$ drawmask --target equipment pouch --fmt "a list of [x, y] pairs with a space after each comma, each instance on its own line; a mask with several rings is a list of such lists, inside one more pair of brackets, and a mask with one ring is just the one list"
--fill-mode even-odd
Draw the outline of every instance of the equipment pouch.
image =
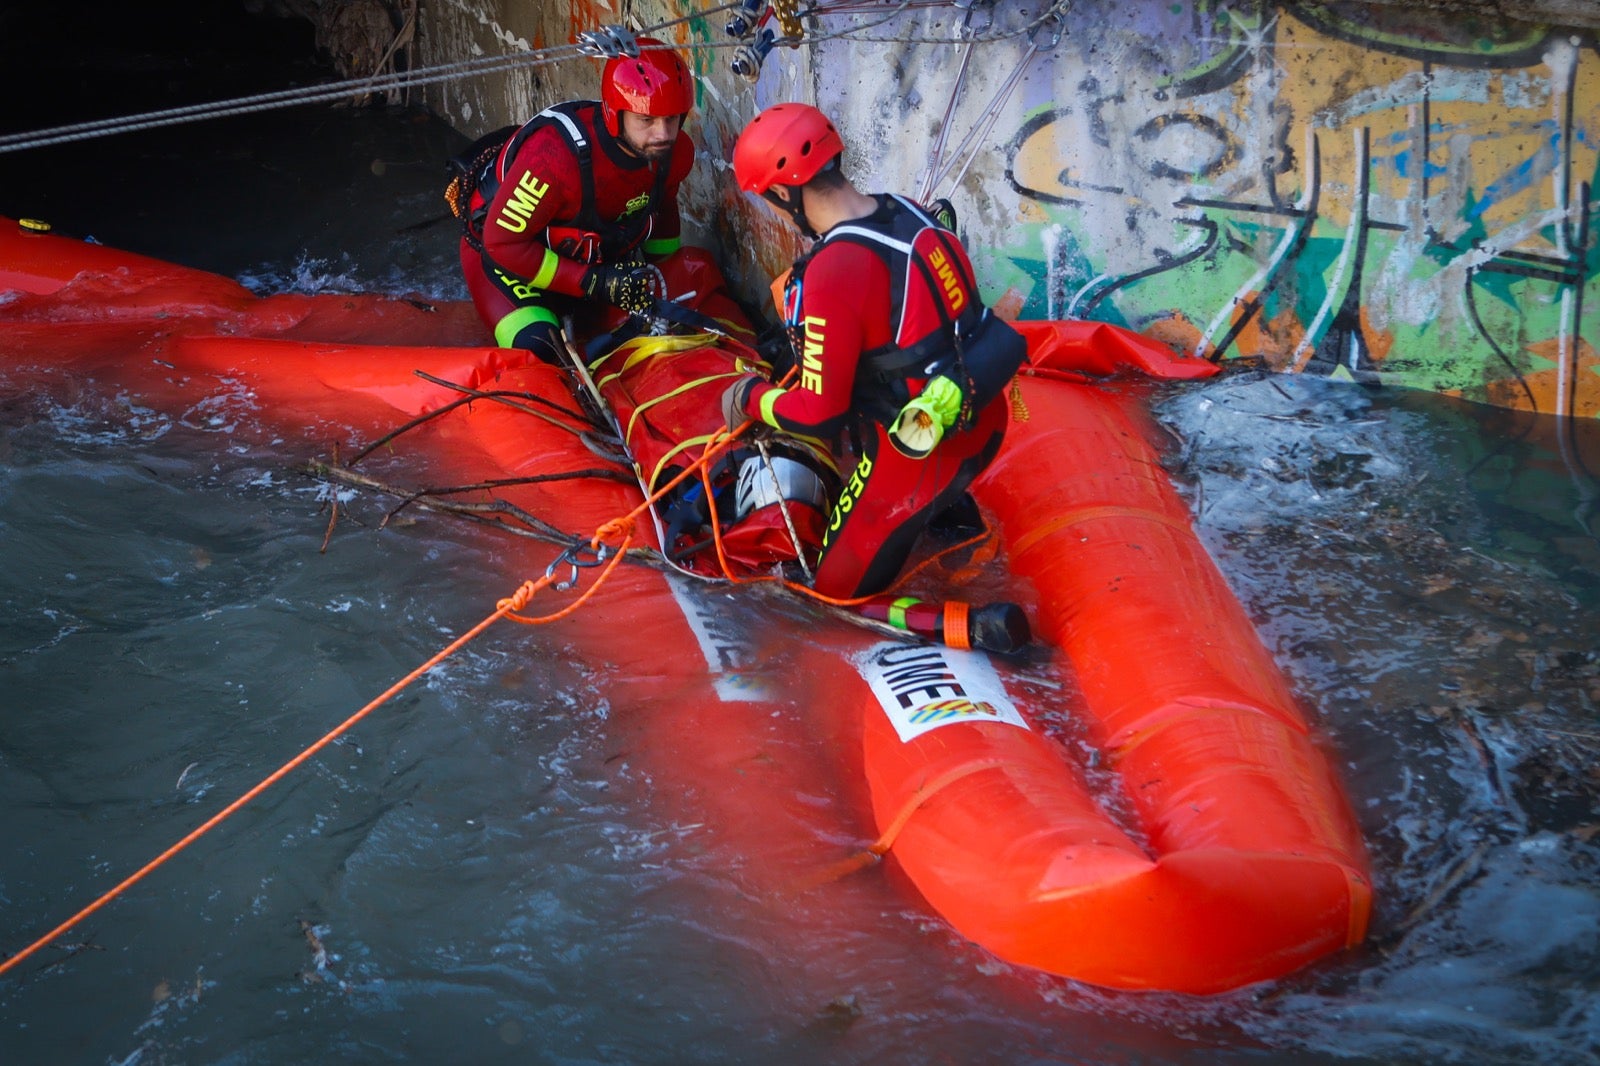
[[[445, 168], [449, 180], [443, 195], [453, 215], [461, 221], [470, 239], [481, 227], [483, 206], [492, 200], [497, 185], [493, 173], [493, 166], [504, 145], [521, 127], [507, 126], [485, 135], [446, 161]], [[473, 201], [475, 192], [482, 194], [478, 210], [474, 212]]]
[[1027, 345], [1024, 337], [1007, 322], [988, 310], [968, 338], [959, 340], [961, 355], [938, 371], [955, 380], [964, 394], [963, 417], [959, 428], [967, 429], [975, 422], [979, 412], [1000, 395], [1027, 359]]

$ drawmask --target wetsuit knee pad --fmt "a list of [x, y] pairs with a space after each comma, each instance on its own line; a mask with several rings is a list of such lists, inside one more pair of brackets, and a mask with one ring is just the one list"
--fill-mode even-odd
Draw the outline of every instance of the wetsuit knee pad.
[[500, 321], [494, 330], [498, 346], [529, 351], [542, 361], [555, 365], [565, 365], [566, 359], [559, 321], [551, 310], [537, 306], [526, 306], [514, 310]]
[[566, 359], [558, 327], [549, 323], [537, 322], [526, 325], [512, 337], [512, 343], [505, 346], [529, 351], [542, 361], [554, 365], [565, 365]]

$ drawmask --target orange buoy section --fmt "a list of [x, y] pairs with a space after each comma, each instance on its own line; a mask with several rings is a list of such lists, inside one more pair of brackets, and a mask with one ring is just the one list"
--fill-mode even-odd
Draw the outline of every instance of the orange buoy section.
[[[1281, 975], [1363, 939], [1372, 899], [1365, 847], [1330, 763], [1320, 751], [1276, 666], [1195, 534], [1150, 445], [1117, 396], [1091, 387], [1025, 381], [1021, 406], [1028, 415], [977, 491], [1001, 522], [1010, 565], [1040, 590], [1036, 630], [1070, 657], [1084, 691], [1093, 742], [1122, 787], [1126, 816], [1114, 819], [1057, 746], [1031, 730], [995, 723], [945, 726], [906, 742], [885, 718], [868, 720], [865, 738], [875, 811], [882, 827], [914, 807], [891, 851], [933, 906], [964, 934], [1009, 960], [1105, 986], [1212, 993]], [[943, 695], [941, 656], [899, 652], [900, 675], [923, 696]]]
[[[1137, 401], [1084, 381], [1127, 369], [1162, 378], [1202, 378], [1216, 369], [1117, 328], [1089, 323], [1023, 323], [1033, 365], [1013, 398], [1013, 421], [1002, 455], [973, 491], [999, 526], [1010, 573], [1033, 588], [1035, 634], [1070, 662], [1083, 696], [1071, 706], [1041, 704], [1006, 663], [942, 647], [883, 640], [849, 627], [808, 631], [788, 705], [846, 722], [860, 745], [837, 755], [865, 783], [862, 828], [952, 928], [1008, 961], [1108, 987], [1214, 993], [1282, 975], [1363, 939], [1371, 904], [1369, 860], [1340, 783], [1271, 657], [1191, 527], [1187, 508], [1163, 475]], [[519, 389], [557, 398], [568, 386], [558, 371], [488, 346], [468, 307], [359, 296], [255, 296], [227, 279], [0, 222], [0, 358], [8, 366], [88, 363], [152, 403], [193, 404], [199, 381], [246, 381], [256, 405], [281, 411], [283, 426], [348, 430], [370, 438], [456, 397], [415, 370], [471, 388]], [[708, 768], [753, 765], [740, 732], [764, 729], [770, 713], [750, 714], [729, 647], [709, 648], [714, 611], [653, 570], [630, 569], [572, 624], [579, 646], [603, 655], [623, 701], [639, 677], [695, 710], [698, 729], [658, 726], [679, 759], [700, 758], [699, 790], [715, 791]], [[595, 462], [579, 435], [492, 402], [473, 402], [417, 439], [436, 463], [470, 463], [470, 479], [581, 469]], [[498, 491], [568, 530], [588, 530], [639, 503], [637, 489], [596, 479]], [[752, 804], [749, 778], [729, 784], [726, 832], [769, 833], [799, 785], [775, 777], [774, 794]], [[1098, 765], [1037, 726], [1047, 713], [1079, 718]], [[617, 643], [617, 631], [650, 632], [650, 639]]]

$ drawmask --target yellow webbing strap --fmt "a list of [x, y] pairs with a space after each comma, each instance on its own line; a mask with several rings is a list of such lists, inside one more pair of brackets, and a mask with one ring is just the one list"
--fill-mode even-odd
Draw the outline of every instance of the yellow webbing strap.
[[635, 422], [639, 416], [657, 404], [670, 400], [700, 386], [708, 383], [737, 378], [744, 376], [742, 372], [736, 370], [725, 373], [712, 375], [691, 380], [676, 388], [639, 404], [631, 415], [625, 433], [625, 437], [631, 437]]
[[[672, 353], [715, 345], [718, 339], [713, 334], [699, 333], [686, 335], [668, 335], [639, 337], [628, 341], [588, 364], [591, 372], [596, 375], [597, 385], [605, 385], [641, 362], [660, 354]], [[619, 355], [623, 357], [622, 365], [605, 377], [599, 377], [600, 368]]]
[[689, 438], [681, 442], [662, 457], [651, 474], [648, 484], [653, 484], [673, 458], [694, 447], [704, 447], [717, 435], [715, 433]]

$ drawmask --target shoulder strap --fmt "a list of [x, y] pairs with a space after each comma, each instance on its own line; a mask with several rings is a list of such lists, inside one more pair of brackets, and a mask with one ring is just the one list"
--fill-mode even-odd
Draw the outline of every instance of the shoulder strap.
[[[886, 261], [890, 269], [892, 309], [897, 319], [906, 313], [906, 289], [913, 266], [927, 288], [945, 328], [904, 348], [897, 347], [894, 341], [864, 354], [875, 368], [894, 376], [926, 359], [931, 348], [959, 342], [958, 329], [971, 330], [982, 313], [977, 311], [978, 293], [974, 280], [961, 264], [949, 234], [920, 206], [902, 196], [891, 194], [888, 198], [900, 207], [887, 226], [872, 226], [855, 223], [838, 226], [828, 232], [818, 246], [835, 239], [870, 247]], [[946, 313], [937, 280], [923, 257], [915, 253], [915, 241], [924, 231], [930, 231], [952, 261], [962, 284], [971, 297], [968, 310], [961, 312], [959, 324]], [[892, 323], [897, 337], [902, 323], [896, 321]]]
[[502, 183], [506, 178], [506, 169], [527, 139], [537, 131], [553, 125], [562, 131], [574, 153], [580, 173], [581, 205], [574, 222], [579, 228], [597, 231], [600, 227], [596, 215], [593, 164], [593, 144], [579, 117], [584, 110], [592, 112], [600, 106], [594, 101], [570, 101], [548, 107], [529, 120], [506, 144], [499, 157], [496, 167], [497, 176]]

